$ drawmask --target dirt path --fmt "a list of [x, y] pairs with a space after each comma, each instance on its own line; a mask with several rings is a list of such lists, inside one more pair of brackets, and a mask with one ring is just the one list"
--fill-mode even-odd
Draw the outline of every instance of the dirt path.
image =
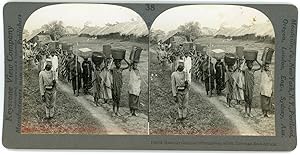
[[[236, 110], [232, 108], [228, 108], [223, 105], [218, 98], [219, 97], [207, 97], [207, 101], [208, 101], [215, 106], [218, 110], [222, 112], [227, 119], [231, 121], [238, 130], [240, 135], [244, 135], [257, 136], [259, 135], [251, 126], [246, 123], [245, 122], [242, 117], [239, 116], [239, 114]], [[192, 90], [201, 94], [205, 94], [206, 94], [205, 89], [200, 85], [194, 82], [192, 82], [191, 86]], [[205, 95], [201, 95], [203, 96]]]
[[112, 121], [105, 110], [101, 107], [97, 107], [97, 108], [94, 106], [83, 97], [85, 96], [80, 96], [76, 97], [73, 95], [73, 91], [68, 85], [61, 82], [58, 82], [59, 89], [60, 89], [66, 93], [70, 98], [72, 98], [79, 103], [81, 103], [82, 106], [90, 112], [92, 116], [96, 118], [100, 123], [104, 125], [106, 133], [115, 135], [116, 134], [126, 134], [126, 132]]
[[98, 120], [104, 127], [107, 134], [112, 135], [116, 135], [137, 134], [146, 134], [148, 133], [147, 126], [148, 126], [147, 122], [147, 118], [148, 117], [143, 114], [142, 113], [137, 116], [139, 117], [130, 116], [128, 110], [129, 112], [129, 109], [124, 107], [120, 107], [120, 112], [121, 116], [117, 117], [112, 117], [112, 113], [111, 106], [112, 105], [104, 104], [101, 106], [96, 107], [93, 102], [93, 97], [90, 95], [81, 95], [77, 97], [73, 96], [73, 91], [69, 85], [61, 82], [58, 83], [60, 89], [69, 96], [79, 103], [86, 109], [90, 112], [92, 116]]

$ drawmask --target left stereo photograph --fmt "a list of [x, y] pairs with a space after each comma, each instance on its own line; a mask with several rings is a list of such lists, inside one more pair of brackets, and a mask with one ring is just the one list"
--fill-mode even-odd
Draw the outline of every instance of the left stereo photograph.
[[43, 7], [33, 12], [26, 22], [23, 31], [22, 43], [23, 49], [23, 82], [21, 122], [21, 134], [83, 134], [112, 135], [148, 135], [148, 129], [148, 29], [143, 19], [134, 11], [128, 8], [109, 4], [59, 4]]

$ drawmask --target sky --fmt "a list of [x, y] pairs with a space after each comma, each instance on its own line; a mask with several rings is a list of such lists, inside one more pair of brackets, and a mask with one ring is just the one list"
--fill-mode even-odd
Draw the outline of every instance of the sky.
[[[255, 9], [247, 7], [230, 5], [186, 5], [188, 6], [183, 6], [172, 8], [160, 14], [154, 22], [151, 28], [154, 29], [160, 29], [166, 32], [174, 30], [181, 25], [191, 21], [198, 21], [202, 27], [208, 27], [218, 29], [222, 26], [229, 27], [239, 27], [242, 25], [248, 25], [252, 24], [255, 17], [256, 23], [263, 23], [270, 20], [261, 12]], [[41, 8], [34, 12], [27, 20], [24, 28], [31, 32], [36, 29], [39, 29], [43, 25], [56, 20], [62, 20], [65, 26], [73, 26], [83, 28], [85, 23], [88, 23], [92, 26], [103, 26], [107, 23], [111, 23], [131, 21], [133, 19], [143, 21], [143, 20], [137, 13], [130, 9], [116, 5], [102, 4], [59, 4], [55, 5], [52, 5]]]
[[27, 29], [30, 33], [33, 30], [41, 28], [42, 25], [49, 23], [52, 21], [59, 20], [63, 21], [64, 26], [73, 26], [83, 28], [85, 23], [87, 22], [91, 25], [103, 26], [107, 23], [111, 23], [131, 21], [133, 19], [142, 21], [142, 19], [137, 13], [130, 9], [123, 7], [114, 5], [104, 4], [59, 4], [55, 5], [52, 5], [41, 8], [35, 11], [27, 20], [23, 29]]
[[252, 25], [254, 17], [257, 23], [264, 23], [270, 20], [261, 12], [255, 9], [247, 7], [230, 5], [189, 5], [187, 6], [182, 6], [170, 9], [160, 14], [156, 19], [152, 25], [150, 29], [160, 29], [166, 32], [174, 30], [179, 26], [188, 22], [194, 21], [198, 21], [202, 27], [206, 27], [218, 29], [222, 26], [227, 27], [239, 27], [242, 25]]

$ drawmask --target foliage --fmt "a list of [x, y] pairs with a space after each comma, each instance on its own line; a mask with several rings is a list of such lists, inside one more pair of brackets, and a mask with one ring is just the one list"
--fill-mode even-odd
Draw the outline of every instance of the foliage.
[[42, 30], [43, 28], [47, 34], [48, 33], [51, 37], [53, 40], [57, 40], [63, 36], [66, 32], [66, 30], [64, 26], [63, 27], [63, 22], [61, 21], [53, 21], [49, 23], [42, 26]]
[[201, 25], [200, 26], [199, 22], [189, 22], [187, 23], [179, 26], [178, 29], [181, 35], [185, 36], [187, 39], [187, 41], [192, 41], [200, 37], [201, 33], [201, 27], [200, 29]]

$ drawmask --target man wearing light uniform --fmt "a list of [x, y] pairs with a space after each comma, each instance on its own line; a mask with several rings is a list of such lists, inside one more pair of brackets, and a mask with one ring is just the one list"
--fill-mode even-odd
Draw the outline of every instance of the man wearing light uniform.
[[182, 120], [186, 118], [187, 114], [188, 98], [189, 98], [188, 94], [189, 88], [189, 83], [185, 76], [187, 76], [185, 71], [184, 70], [184, 61], [182, 60], [178, 60], [178, 66], [176, 71], [172, 73], [171, 77], [172, 93], [176, 103], [177, 103], [178, 109], [179, 120]]
[[[54, 73], [54, 79], [57, 80], [58, 80], [58, 58], [55, 54], [55, 51], [51, 51], [51, 55], [47, 57], [49, 58], [46, 59], [50, 59], [51, 63], [52, 63], [52, 67], [51, 69]], [[45, 68], [45, 67], [47, 63], [48, 62], [44, 62], [44, 66], [40, 68], [46, 69]]]
[[53, 117], [54, 115], [54, 109], [56, 101], [56, 81], [54, 76], [54, 72], [51, 70], [52, 66], [52, 62], [51, 59], [46, 59], [46, 64], [45, 69], [40, 72], [39, 75], [39, 83], [40, 91], [43, 103], [45, 104], [46, 118], [49, 119]]
[[59, 79], [58, 78], [58, 58], [55, 54], [55, 51], [52, 51], [51, 54], [51, 58], [50, 56], [52, 63], [52, 71], [54, 72], [55, 80]]
[[189, 52], [185, 52], [184, 61], [184, 70], [187, 74], [187, 79], [190, 84], [191, 82], [191, 75], [192, 61], [190, 55], [189, 57]]

